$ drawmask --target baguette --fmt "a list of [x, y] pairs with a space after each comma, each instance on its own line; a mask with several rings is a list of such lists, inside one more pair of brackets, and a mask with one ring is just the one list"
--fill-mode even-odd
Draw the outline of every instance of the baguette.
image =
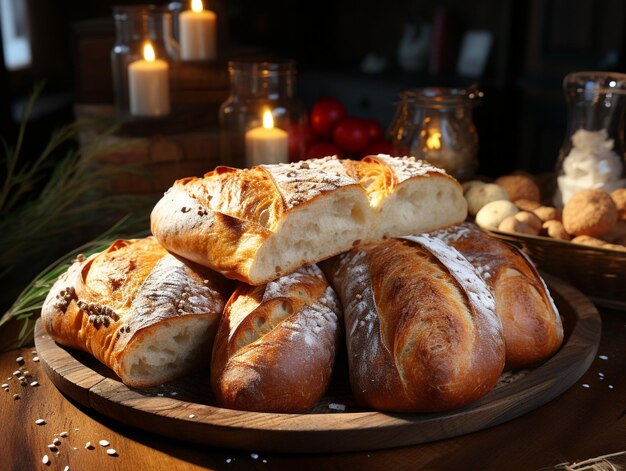
[[496, 304], [496, 311], [502, 323], [506, 349], [506, 368], [516, 368], [533, 366], [552, 356], [559, 348], [563, 339], [563, 327], [558, 311], [551, 298], [547, 287], [532, 263], [521, 251], [488, 235], [469, 222], [432, 233], [436, 237], [454, 247], [474, 265], [493, 292]]
[[263, 286], [254, 287], [241, 283], [227, 304], [215, 341], [211, 369], [211, 385], [218, 403], [223, 407], [241, 410], [265, 412], [299, 412], [314, 407], [329, 385], [334, 362], [339, 333], [338, 318], [341, 313], [336, 295], [316, 265], [311, 265]]
[[54, 340], [63, 345], [88, 352], [113, 370], [125, 384], [135, 387], [153, 386], [170, 381], [208, 364], [213, 340], [221, 314], [230, 291], [230, 282], [209, 269], [183, 261], [168, 253], [152, 236], [146, 239], [118, 240], [104, 251], [87, 258], [79, 257], [52, 287], [43, 305], [42, 318], [45, 328]]
[[379, 410], [402, 412], [433, 412], [457, 408], [476, 400], [492, 389], [502, 372], [505, 356], [501, 325], [494, 311], [494, 301], [487, 287], [475, 270], [457, 251], [429, 236], [409, 236], [401, 239], [392, 239], [364, 245], [322, 263], [323, 270], [338, 293], [344, 308], [344, 313], [350, 381], [353, 394], [360, 404]]
[[201, 178], [189, 178], [177, 181], [156, 205], [151, 214], [152, 233], [170, 251], [220, 272], [225, 276], [254, 285], [261, 285], [308, 265], [341, 253], [362, 241], [437, 229], [462, 222], [466, 216], [466, 204], [459, 184], [441, 170], [412, 158], [394, 158], [387, 156], [372, 156], [360, 163], [332, 158], [315, 159], [289, 164], [264, 165], [242, 170], [219, 166]]

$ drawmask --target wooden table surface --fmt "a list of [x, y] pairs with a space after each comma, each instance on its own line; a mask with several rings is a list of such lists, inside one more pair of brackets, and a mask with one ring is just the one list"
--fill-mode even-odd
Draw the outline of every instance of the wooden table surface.
[[[378, 451], [352, 453], [295, 455], [230, 450], [179, 442], [125, 426], [82, 406], [60, 393], [48, 379], [32, 348], [13, 350], [0, 355], [0, 383], [9, 383], [8, 390], [0, 390], [0, 470], [64, 470], [67, 465], [70, 470], [121, 470], [268, 469], [312, 469], [396, 470], [405, 469], [455, 470], [477, 469], [514, 470], [552, 469], [559, 463], [576, 461], [626, 450], [626, 312], [599, 309], [602, 317], [602, 337], [597, 357], [589, 369], [575, 385], [551, 402], [527, 414], [504, 424], [464, 436], [422, 445]], [[13, 373], [21, 366], [15, 360], [21, 356], [24, 360], [22, 364], [29, 372], [27, 385], [22, 386]], [[55, 452], [47, 447], [56, 437], [61, 441]], [[109, 448], [114, 448], [118, 454], [110, 456], [105, 452]], [[107, 448], [99, 445], [99, 440], [107, 440], [110, 444]], [[45, 454], [51, 460], [47, 466], [41, 462]], [[625, 458], [617, 457], [614, 462], [626, 463]], [[46, 424], [36, 425], [36, 419], [43, 419]], [[93, 443], [93, 449], [84, 448], [87, 442]], [[60, 437], [61, 432], [67, 432], [67, 437]]]

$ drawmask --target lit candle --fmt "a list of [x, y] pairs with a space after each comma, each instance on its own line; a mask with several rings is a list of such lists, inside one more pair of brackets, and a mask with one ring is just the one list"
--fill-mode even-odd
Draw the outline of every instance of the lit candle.
[[252, 129], [246, 132], [245, 138], [246, 144], [246, 162], [250, 166], [273, 163], [286, 163], [289, 161], [288, 154], [288, 133], [281, 129], [274, 127], [273, 118], [270, 110], [265, 110], [263, 117], [263, 126]]
[[129, 91], [130, 113], [137, 116], [149, 116], [153, 117], [167, 115], [170, 111], [169, 88], [169, 66], [167, 62], [156, 58], [154, 50], [151, 44], [148, 42], [144, 45], [143, 54], [144, 58], [130, 63], [128, 67]]
[[203, 9], [202, 0], [192, 0], [190, 9], [179, 14], [179, 27], [181, 56], [183, 60], [213, 60], [216, 56], [216, 21], [217, 17], [215, 13], [211, 11]]

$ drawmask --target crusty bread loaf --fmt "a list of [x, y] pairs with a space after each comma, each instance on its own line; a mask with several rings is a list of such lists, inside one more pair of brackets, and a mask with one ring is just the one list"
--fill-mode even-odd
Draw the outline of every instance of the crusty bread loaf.
[[52, 287], [42, 308], [42, 319], [47, 332], [60, 344], [87, 351], [109, 367], [128, 385], [136, 387], [152, 386], [175, 379], [208, 363], [213, 340], [222, 311], [231, 291], [231, 282], [213, 271], [189, 262], [185, 262], [168, 253], [152, 236], [146, 239], [118, 240], [105, 251], [87, 258], [79, 257]]
[[472, 266], [455, 250], [436, 239], [421, 235], [366, 244], [321, 263], [322, 268], [337, 291], [343, 304], [350, 379], [353, 394], [360, 404], [379, 410], [406, 412], [432, 412], [457, 408], [477, 399], [492, 389], [502, 372], [505, 356], [501, 325], [494, 311], [494, 301], [486, 285]]
[[314, 406], [326, 390], [330, 382], [339, 335], [338, 317], [341, 313], [336, 295], [317, 266], [311, 265], [265, 285], [255, 287], [241, 283], [226, 306], [215, 341], [211, 369], [212, 388], [219, 404], [224, 407], [242, 410], [269, 412], [296, 412], [306, 410]]
[[469, 222], [432, 233], [432, 235], [439, 238], [461, 252], [478, 270], [493, 292], [496, 303], [496, 311], [502, 323], [506, 349], [506, 367], [511, 368], [532, 366], [548, 358], [557, 351], [563, 341], [563, 329], [560, 317], [544, 282], [532, 263], [517, 249], [488, 235]]
[[259, 285], [349, 249], [360, 241], [433, 230], [461, 222], [466, 218], [466, 204], [459, 184], [441, 170], [412, 158], [394, 158], [387, 156], [374, 156], [358, 163], [334, 158], [315, 159], [289, 164], [264, 165], [244, 170], [220, 167], [200, 178], [189, 178], [177, 181], [156, 205], [151, 216], [152, 232], [168, 250], [207, 266], [229, 277], [254, 285]]

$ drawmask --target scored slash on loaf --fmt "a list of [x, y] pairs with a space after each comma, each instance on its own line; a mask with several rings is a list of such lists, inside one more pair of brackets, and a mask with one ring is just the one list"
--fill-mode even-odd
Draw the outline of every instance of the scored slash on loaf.
[[368, 157], [358, 162], [331, 157], [288, 164], [265, 165], [242, 170], [219, 166], [201, 178], [189, 178], [177, 181], [156, 205], [151, 216], [152, 232], [163, 246], [172, 252], [213, 269], [228, 277], [254, 285], [260, 285], [305, 266], [344, 252], [360, 242], [435, 230], [462, 222], [467, 215], [467, 206], [458, 182], [441, 170], [411, 157], [396, 158], [382, 155]]
[[339, 295], [343, 306], [351, 390], [359, 404], [375, 409], [400, 412], [433, 412], [460, 407], [479, 398], [494, 387], [504, 367], [505, 353], [501, 324], [494, 311], [495, 305], [490, 291], [473, 266], [454, 249], [427, 235], [421, 235], [366, 244], [322, 263], [322, 268]]

